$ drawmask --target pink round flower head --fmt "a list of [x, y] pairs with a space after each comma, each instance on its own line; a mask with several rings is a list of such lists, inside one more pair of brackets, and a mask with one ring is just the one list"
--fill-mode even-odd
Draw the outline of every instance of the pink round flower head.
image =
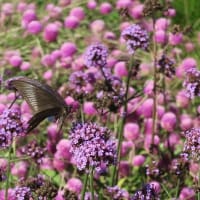
[[28, 24], [32, 21], [37, 20], [37, 16], [36, 15], [35, 10], [31, 9], [26, 10], [23, 14], [22, 19], [22, 27], [25, 28], [26, 28]]
[[0, 113], [1, 115], [6, 107], [4, 104], [0, 103]]
[[14, 8], [12, 3], [6, 3], [2, 4], [1, 10], [2, 14], [6, 15], [7, 16], [12, 15], [14, 12]]
[[66, 139], [61, 139], [57, 145], [56, 144], [56, 148], [62, 158], [67, 160], [70, 161], [71, 157], [70, 149], [71, 145], [70, 141]]
[[134, 144], [133, 143], [133, 142], [129, 140], [130, 141], [124, 141], [122, 142], [121, 153], [122, 156], [126, 156], [130, 149], [132, 149]]
[[146, 159], [143, 155], [136, 155], [133, 157], [132, 164], [134, 166], [138, 166], [138, 167], [143, 165]]
[[51, 52], [51, 57], [52, 55], [53, 59], [57, 60], [61, 58], [61, 51], [57, 49]]
[[126, 139], [129, 140], [136, 140], [139, 136], [139, 132], [140, 130], [138, 124], [134, 123], [126, 123], [124, 127], [124, 134], [123, 134]]
[[156, 20], [155, 27], [156, 30], [167, 30], [168, 27], [170, 23], [168, 19], [164, 18], [160, 18]]
[[25, 71], [31, 68], [31, 66], [29, 62], [23, 62], [20, 67], [21, 70], [24, 71]]
[[191, 117], [187, 115], [183, 115], [181, 116], [181, 120], [180, 124], [181, 130], [185, 131], [192, 128], [193, 126], [193, 121]]
[[188, 57], [190, 58], [186, 58], [182, 61], [181, 65], [185, 71], [185, 72], [190, 69], [192, 68], [196, 68], [197, 64], [197, 61], [193, 58]]
[[17, 6], [17, 11], [22, 12], [24, 12], [27, 8], [27, 3], [23, 2], [19, 2]]
[[64, 27], [67, 28], [72, 29], [76, 29], [79, 25], [80, 23], [78, 18], [74, 16], [69, 16], [65, 18], [64, 23]]
[[46, 24], [48, 25], [44, 28], [43, 37], [46, 42], [52, 42], [56, 41], [59, 33], [59, 27], [54, 23], [48, 23], [50, 24]]
[[195, 192], [192, 188], [186, 187], [184, 187], [181, 191], [179, 196], [179, 200], [187, 200], [185, 199], [190, 200], [195, 200]]
[[46, 67], [53, 67], [54, 66], [56, 61], [50, 54], [47, 54], [43, 56], [41, 61], [42, 65], [44, 65]]
[[0, 94], [0, 103], [6, 104], [8, 99], [6, 98], [8, 97], [4, 94]]
[[105, 2], [101, 4], [100, 7], [100, 13], [105, 15], [110, 13], [112, 10], [112, 5], [110, 3], [106, 2]]
[[67, 42], [63, 44], [62, 45], [60, 49], [60, 50], [62, 57], [64, 57], [73, 56], [77, 51], [76, 45], [74, 43], [70, 42]]
[[71, 2], [71, 0], [59, 0], [59, 5], [62, 6], [66, 6], [70, 4]]
[[194, 44], [191, 42], [187, 42], [185, 45], [186, 51], [188, 52], [192, 52], [195, 48]]
[[165, 12], [165, 16], [172, 17], [176, 16], [176, 10], [172, 8], [170, 8]]
[[161, 127], [166, 130], [170, 132], [173, 131], [174, 131], [176, 124], [177, 121], [176, 116], [175, 114], [171, 112], [168, 112], [164, 114], [161, 120]]
[[161, 189], [160, 183], [156, 181], [151, 181], [150, 184], [152, 185], [155, 190], [155, 191], [157, 194], [160, 193]]
[[141, 106], [142, 110], [142, 114], [143, 116], [148, 118], [151, 117], [152, 117], [153, 107], [153, 100], [154, 99], [150, 98], [146, 100], [145, 100]]
[[125, 9], [130, 7], [132, 3], [131, 0], [117, 0], [116, 7], [118, 9]]
[[143, 17], [143, 13], [144, 5], [143, 4], [139, 4], [134, 6], [133, 7], [130, 11], [131, 18], [132, 16], [133, 18], [134, 19], [139, 19]]
[[21, 161], [19, 162], [18, 162], [13, 166], [11, 170], [11, 174], [17, 176], [19, 178], [24, 178], [26, 176], [28, 169], [28, 164], [26, 162], [22, 161]]
[[126, 67], [126, 63], [122, 61], [121, 62], [117, 62], [114, 67], [114, 73], [116, 76], [121, 78], [127, 76], [128, 74], [127, 68]]
[[27, 26], [27, 30], [30, 34], [34, 34], [35, 35], [41, 32], [42, 30], [42, 25], [39, 21], [33, 20], [35, 21], [31, 21]]
[[183, 34], [181, 33], [174, 33], [176, 34], [170, 33], [169, 36], [169, 43], [174, 46], [180, 44], [183, 40]]
[[130, 171], [130, 165], [128, 161], [120, 161], [119, 168], [119, 173], [120, 177], [127, 177], [129, 175]]
[[9, 59], [10, 66], [11, 65], [14, 67], [18, 67], [22, 64], [22, 60], [21, 56], [15, 55], [13, 56]]
[[183, 108], [187, 108], [190, 102], [190, 100], [187, 96], [186, 91], [182, 90], [178, 92], [176, 96], [176, 102], [177, 106]]
[[58, 154], [58, 152], [54, 155], [53, 162], [53, 167], [60, 172], [64, 171], [66, 169], [66, 165], [63, 158]]
[[89, 0], [87, 4], [87, 8], [91, 10], [94, 10], [96, 8], [97, 4], [95, 0]]
[[84, 102], [83, 110], [85, 114], [90, 115], [95, 115], [97, 112], [93, 102]]
[[52, 70], [50, 70], [46, 71], [43, 75], [43, 78], [46, 80], [51, 80], [53, 76], [53, 74]]
[[154, 37], [156, 42], [160, 44], [166, 44], [168, 40], [168, 38], [167, 33], [163, 30], [157, 30], [155, 33]]
[[103, 20], [97, 20], [93, 21], [90, 25], [91, 31], [94, 33], [99, 33], [103, 31], [105, 27], [105, 24]]
[[77, 17], [79, 20], [83, 20], [85, 18], [85, 14], [83, 8], [81, 7], [77, 7], [73, 8], [70, 12], [70, 15], [73, 16]]
[[69, 179], [66, 185], [66, 188], [69, 190], [78, 194], [80, 193], [83, 185], [80, 179], [76, 178], [73, 178]]

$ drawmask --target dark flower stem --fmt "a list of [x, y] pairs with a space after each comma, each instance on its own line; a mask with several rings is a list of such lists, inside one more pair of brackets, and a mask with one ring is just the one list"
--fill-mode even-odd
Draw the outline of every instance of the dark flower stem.
[[89, 173], [85, 173], [84, 182], [83, 188], [81, 194], [81, 200], [84, 200], [85, 195], [87, 186], [88, 179]]
[[8, 193], [9, 185], [10, 175], [11, 163], [11, 159], [12, 145], [9, 146], [9, 150], [8, 154], [9, 152], [8, 159], [7, 174], [6, 172], [7, 176], [6, 174], [7, 177], [6, 184], [5, 199], [7, 200], [8, 198]]
[[[157, 109], [157, 45], [155, 39], [153, 39], [153, 64], [154, 62], [153, 67], [154, 68], [153, 75], [154, 83], [153, 94], [154, 92], [153, 99], [153, 117], [152, 115], [153, 120], [152, 135], [152, 139], [151, 144], [153, 148], [154, 144], [154, 138], [156, 131], [156, 125]], [[153, 33], [155, 33], [155, 19], [153, 16]]]
[[111, 185], [113, 186], [117, 184], [118, 180], [119, 164], [120, 164], [121, 156], [121, 148], [123, 137], [123, 131], [126, 120], [127, 110], [127, 106], [128, 100], [127, 102], [128, 97], [129, 85], [130, 84], [131, 72], [133, 64], [133, 60], [132, 58], [128, 69], [128, 76], [126, 82], [126, 84], [125, 99], [123, 115], [121, 119], [120, 120], [118, 132], [118, 138], [117, 155], [117, 163], [114, 167], [112, 176], [112, 180]]
[[91, 189], [92, 200], [94, 200], [94, 195], [95, 197], [94, 192], [94, 181], [93, 180], [94, 168], [92, 168], [90, 172], [90, 191]]

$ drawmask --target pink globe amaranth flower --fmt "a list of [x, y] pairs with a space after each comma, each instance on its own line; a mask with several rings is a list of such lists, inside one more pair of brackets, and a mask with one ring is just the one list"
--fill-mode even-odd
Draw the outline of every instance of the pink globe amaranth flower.
[[119, 166], [119, 173], [120, 177], [127, 177], [130, 173], [130, 165], [128, 161], [120, 161]]
[[60, 133], [58, 129], [58, 125], [55, 123], [50, 124], [47, 128], [47, 130], [48, 138], [52, 141], [58, 141], [61, 137], [62, 133]]
[[164, 12], [165, 16], [172, 17], [176, 16], [176, 10], [172, 8], [169, 8], [168, 10]]
[[198, 163], [192, 162], [190, 164], [190, 172], [191, 172], [196, 175], [197, 175], [200, 169], [200, 165]]
[[153, 111], [153, 100], [154, 99], [150, 98], [146, 100], [145, 100], [141, 106], [142, 112], [141, 114], [145, 117], [147, 118], [152, 117]]
[[132, 4], [132, 1], [130, 0], [117, 0], [116, 7], [118, 9], [123, 9], [130, 8]]
[[56, 61], [51, 55], [52, 54], [47, 54], [43, 56], [41, 60], [42, 65], [46, 67], [53, 67], [55, 65]]
[[66, 139], [61, 139], [63, 140], [60, 140], [58, 144], [56, 146], [57, 152], [59, 152], [59, 154], [62, 158], [67, 160], [68, 162], [71, 158], [71, 154], [69, 150], [70, 150], [71, 146], [71, 145], [70, 141]]
[[71, 0], [59, 0], [59, 3], [57, 3], [61, 6], [66, 6], [70, 4], [71, 2]]
[[105, 15], [110, 13], [112, 10], [112, 5], [110, 3], [106, 2], [105, 2], [101, 4], [100, 7], [100, 13]]
[[143, 165], [146, 159], [143, 155], [136, 155], [133, 157], [132, 164], [133, 166], [137, 166], [138, 167]]
[[0, 94], [0, 103], [7, 105], [5, 104], [7, 104], [7, 100], [8, 100], [6, 95], [4, 94]]
[[17, 11], [20, 12], [24, 12], [27, 8], [27, 3], [23, 2], [19, 2], [17, 5]]
[[24, 179], [28, 171], [28, 165], [25, 161], [21, 161], [16, 163], [15, 163], [11, 170], [11, 174], [17, 176], [19, 178], [23, 178], [24, 176]]
[[143, 13], [144, 5], [143, 4], [139, 4], [134, 6], [133, 7], [129, 12], [132, 18], [135, 19], [141, 19], [143, 17]]
[[116, 59], [112, 57], [108, 57], [107, 62], [107, 67], [109, 68], [113, 68], [116, 63], [117, 63], [117, 59]]
[[85, 14], [83, 8], [81, 7], [77, 7], [73, 8], [70, 12], [70, 15], [73, 16], [77, 17], [79, 20], [83, 20], [85, 18]]
[[155, 33], [154, 38], [157, 43], [162, 44], [166, 44], [168, 40], [168, 36], [166, 32], [163, 30], [159, 30], [155, 31]]
[[57, 171], [61, 172], [65, 170], [66, 169], [66, 165], [67, 165], [63, 159], [60, 155], [59, 152], [56, 152], [54, 155], [53, 162], [53, 166]]
[[120, 30], [121, 32], [125, 29], [131, 25], [130, 22], [124, 22], [120, 24]]
[[93, 102], [84, 102], [83, 108], [83, 112], [87, 115], [91, 115], [90, 116], [97, 114], [97, 111]]
[[26, 62], [22, 62], [21, 66], [20, 64], [20, 69], [23, 71], [29, 70], [31, 67], [30, 63], [25, 61]]
[[29, 23], [28, 24], [26, 28], [27, 28], [28, 33], [35, 35], [39, 34], [42, 30], [42, 26], [41, 22], [35, 20], [33, 21], [32, 21]]
[[58, 6], [53, 5], [52, 7], [50, 3], [49, 5], [51, 6], [47, 6], [48, 13], [51, 18], [55, 18], [55, 19], [60, 17], [62, 12], [62, 8]]
[[158, 105], [157, 108], [157, 114], [159, 119], [162, 118], [163, 114], [164, 116], [165, 111], [165, 107], [163, 106]]
[[61, 54], [62, 55], [60, 50], [58, 49], [55, 50], [51, 52], [51, 57], [52, 55], [53, 59], [57, 60], [61, 58]]
[[124, 137], [128, 140], [135, 140], [139, 137], [140, 129], [138, 125], [139, 124], [128, 122], [130, 123], [126, 123], [124, 127], [124, 134], [123, 132]]
[[21, 104], [21, 108], [20, 108], [22, 113], [31, 113], [31, 109], [30, 108], [26, 101], [23, 101]]
[[166, 145], [164, 146], [168, 148], [168, 146], [173, 149], [174, 149], [174, 147], [180, 143], [180, 139], [182, 139], [179, 137], [181, 136], [176, 133], [170, 133], [170, 134], [166, 140], [164, 144]]
[[187, 200], [185, 199], [190, 200], [195, 200], [195, 192], [192, 188], [186, 187], [184, 187], [181, 191], [179, 195], [179, 200]]
[[130, 141], [124, 141], [122, 142], [121, 151], [121, 156], [126, 156], [130, 149], [133, 148], [133, 144], [134, 145], [132, 141], [128, 140]]
[[186, 58], [182, 61], [181, 65], [185, 71], [185, 72], [190, 69], [192, 68], [196, 68], [197, 64], [196, 60], [193, 58], [188, 57], [190, 58]]
[[[144, 139], [144, 146], [145, 150], [149, 151], [150, 148], [152, 143], [152, 135], [146, 135]], [[158, 145], [160, 143], [160, 139], [158, 135], [155, 135], [154, 138], [154, 145]]]
[[7, 16], [12, 15], [14, 12], [14, 8], [12, 3], [4, 3], [3, 5], [2, 3], [1, 10], [2, 14], [6, 15]]
[[93, 21], [90, 25], [90, 28], [93, 33], [99, 33], [103, 31], [105, 27], [105, 24], [103, 20], [97, 20]]
[[74, 16], [69, 16], [65, 18], [64, 23], [64, 27], [70, 29], [75, 29], [79, 26], [80, 22], [78, 18]]
[[45, 157], [41, 159], [43, 160], [42, 161], [40, 165], [40, 169], [45, 170], [53, 170], [53, 168], [52, 159], [50, 158]]
[[82, 189], [83, 184], [82, 183], [80, 179], [76, 178], [72, 178], [68, 180], [66, 186], [67, 189], [78, 194], [80, 194], [80, 193]]
[[72, 57], [63, 57], [65, 58], [61, 58], [60, 61], [60, 66], [63, 68], [67, 69], [71, 68], [71, 66], [73, 61]]
[[64, 194], [64, 191], [60, 190], [59, 192], [58, 190], [57, 197], [56, 195], [55, 200], [65, 200], [64, 196], [63, 198]]
[[170, 21], [168, 19], [164, 18], [160, 18], [156, 20], [155, 27], [156, 30], [162, 30], [166, 31], [168, 28], [170, 24]]
[[46, 42], [52, 42], [56, 41], [59, 33], [59, 28], [57, 24], [53, 23], [48, 23], [50, 24], [46, 24], [48, 25], [44, 28], [43, 37]]
[[192, 128], [193, 126], [193, 122], [192, 118], [188, 115], [183, 114], [181, 117], [180, 124], [181, 130], [185, 131]]
[[121, 78], [127, 76], [128, 74], [127, 68], [126, 67], [126, 63], [122, 61], [121, 62], [117, 62], [114, 67], [114, 73], [116, 76]]
[[195, 45], [191, 42], [187, 42], [185, 45], [185, 48], [187, 52], [191, 52], [195, 49]]
[[165, 113], [161, 119], [161, 127], [166, 130], [169, 131], [169, 132], [174, 131], [176, 124], [177, 121], [176, 116], [175, 114], [171, 112], [166, 112], [168, 113]]
[[144, 93], [150, 96], [153, 94], [154, 82], [153, 80], [147, 80], [145, 83], [145, 85], [143, 91]]
[[161, 189], [160, 183], [156, 181], [152, 181], [151, 180], [150, 185], [152, 185], [155, 190], [155, 191], [157, 194], [160, 193]]
[[10, 66], [11, 65], [14, 67], [18, 67], [22, 64], [22, 60], [21, 56], [15, 55], [13, 56], [9, 59]]
[[169, 33], [169, 44], [173, 45], [174, 46], [178, 45], [178, 44], [182, 43], [183, 39], [183, 34], [182, 33], [178, 33], [172, 34], [174, 33]]
[[97, 4], [95, 0], [89, 0], [87, 4], [87, 8], [91, 10], [94, 10], [96, 8]]
[[62, 57], [67, 57], [72, 56], [77, 52], [77, 48], [75, 44], [71, 42], [65, 42], [67, 43], [63, 43], [60, 49], [60, 50]]
[[176, 96], [176, 102], [177, 106], [183, 108], [187, 108], [190, 102], [190, 99], [187, 97], [186, 92], [185, 90], [182, 90], [178, 92]]
[[47, 70], [49, 71], [44, 72], [43, 77], [45, 80], [51, 80], [53, 76], [53, 74], [52, 70]]
[[6, 169], [8, 164], [8, 161], [6, 159], [0, 158], [0, 168], [2, 169]]
[[150, 64], [148, 63], [141, 63], [139, 69], [140, 67], [139, 74], [141, 76], [145, 76], [149, 75], [150, 72], [152, 68]]
[[6, 190], [0, 190], [0, 199], [3, 200], [16, 200], [15, 190], [10, 188], [8, 188], [8, 197], [9, 198], [5, 199], [5, 194]]
[[110, 40], [115, 40], [116, 38], [116, 37], [115, 33], [114, 33], [110, 31], [107, 31], [105, 32], [103, 37], [105, 38], [103, 39]]
[[35, 10], [31, 9], [27, 9], [29, 10], [24, 11], [22, 18], [22, 22], [21, 23], [23, 28], [27, 28], [27, 25], [32, 21], [37, 20], [37, 16]]
[[41, 56], [42, 52], [41, 54], [41, 49], [38, 47], [33, 47], [32, 52], [31, 50], [31, 55], [33, 58], [37, 58]]

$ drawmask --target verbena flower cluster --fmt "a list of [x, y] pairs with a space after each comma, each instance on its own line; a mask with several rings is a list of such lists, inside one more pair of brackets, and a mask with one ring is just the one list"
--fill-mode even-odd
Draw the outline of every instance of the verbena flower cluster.
[[90, 46], [89, 46], [86, 51], [85, 56], [85, 65], [88, 67], [105, 67], [105, 66], [107, 63], [108, 51], [106, 47], [102, 44], [94, 44]]
[[91, 167], [95, 168], [98, 172], [101, 168], [102, 163], [103, 164], [107, 166], [111, 165], [112, 164], [116, 164], [116, 141], [112, 138], [111, 137], [111, 133], [106, 127], [102, 127], [96, 124], [97, 123], [93, 123], [89, 122], [91, 123], [78, 123], [74, 124], [70, 132], [70, 134], [69, 138], [71, 142], [71, 147], [70, 152], [72, 153], [72, 157], [76, 165], [79, 170], [86, 170], [90, 167]]
[[128, 198], [128, 192], [126, 190], [119, 188], [121, 187], [115, 186], [113, 187], [107, 187], [107, 190], [108, 194], [110, 197], [111, 198], [114, 200], [127, 200]]
[[156, 192], [155, 188], [154, 188], [153, 184], [146, 184], [142, 189], [137, 191], [133, 196], [131, 199], [132, 200], [160, 200], [160, 199], [157, 193]]
[[200, 129], [198, 128], [192, 128], [192, 129], [185, 131], [184, 136], [185, 134], [186, 142], [185, 140], [183, 151], [189, 154], [192, 159], [197, 160], [199, 161], [200, 159]]
[[200, 71], [195, 68], [191, 68], [187, 70], [186, 75], [186, 79], [183, 84], [184, 87], [186, 88], [187, 94], [186, 93], [187, 97], [188, 97], [192, 99], [196, 96], [200, 96]]
[[16, 200], [27, 200], [31, 198], [31, 189], [28, 187], [16, 187], [15, 190], [15, 194]]
[[126, 28], [122, 31], [122, 36], [126, 41], [128, 50], [130, 54], [134, 54], [137, 49], [140, 49], [147, 50], [147, 49], [149, 45], [149, 37], [147, 31], [141, 27], [141, 26], [137, 24], [134, 24]]
[[158, 60], [159, 72], [162, 73], [166, 76], [170, 78], [174, 76], [175, 74], [175, 70], [174, 61], [169, 58], [165, 55], [161, 55], [163, 56]]
[[25, 131], [25, 129], [23, 124], [21, 120], [21, 113], [19, 109], [5, 109], [1, 115], [0, 118], [0, 148], [7, 148], [12, 142], [16, 137], [24, 135]]

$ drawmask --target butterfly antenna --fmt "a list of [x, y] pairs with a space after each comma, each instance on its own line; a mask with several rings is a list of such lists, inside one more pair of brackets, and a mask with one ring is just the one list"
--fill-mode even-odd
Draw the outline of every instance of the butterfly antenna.
[[16, 95], [16, 91], [15, 93], [15, 97], [11, 104], [10, 105], [8, 109], [10, 109], [13, 105], [17, 99], [20, 95]]

